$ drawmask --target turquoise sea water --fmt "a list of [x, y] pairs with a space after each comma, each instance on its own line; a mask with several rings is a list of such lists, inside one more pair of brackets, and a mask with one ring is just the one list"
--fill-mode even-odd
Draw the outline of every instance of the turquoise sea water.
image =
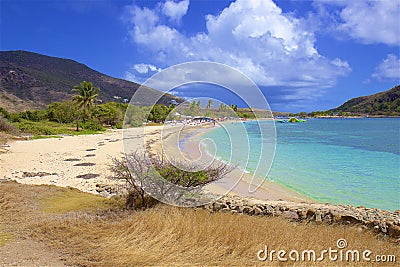
[[[347, 204], [393, 210], [400, 210], [400, 119], [393, 118], [381, 119], [365, 118], [367, 119], [310, 119], [306, 123], [284, 124], [276, 123], [276, 132], [277, 142], [274, 160], [270, 171], [266, 179], [272, 180], [300, 193], [321, 202], [326, 202], [338, 204]], [[260, 129], [271, 127], [271, 121], [262, 121], [259, 128], [256, 122], [248, 122], [244, 123], [248, 138], [235, 135], [243, 135], [243, 131], [237, 131], [238, 124], [232, 124], [226, 125], [227, 129], [219, 128], [207, 132], [202, 136], [213, 140], [216, 147], [207, 147], [210, 151], [216, 149], [216, 155], [223, 160], [238, 162], [250, 172], [256, 170], [261, 144], [267, 144], [263, 149], [266, 154], [271, 148], [270, 144], [273, 139], [266, 136], [260, 137]], [[242, 142], [235, 141], [232, 146], [232, 140], [242, 140]], [[260, 161], [260, 166], [268, 165]], [[248, 165], [245, 164], [248, 156]], [[249, 153], [243, 152], [250, 149]]]

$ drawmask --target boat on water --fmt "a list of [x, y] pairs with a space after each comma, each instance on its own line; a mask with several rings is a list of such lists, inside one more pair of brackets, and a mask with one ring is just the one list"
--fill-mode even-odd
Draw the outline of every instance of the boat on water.
[[286, 119], [280, 119], [276, 120], [276, 122], [281, 123], [291, 123], [306, 122], [306, 120], [304, 119], [300, 119], [293, 117]]

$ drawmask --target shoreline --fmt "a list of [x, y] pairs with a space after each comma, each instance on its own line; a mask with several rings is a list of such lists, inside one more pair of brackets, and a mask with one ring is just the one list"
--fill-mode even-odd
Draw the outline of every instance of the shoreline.
[[[264, 179], [237, 167], [232, 172], [228, 174], [220, 180], [212, 183], [206, 186], [207, 190], [217, 194], [223, 195], [226, 193], [237, 196], [254, 198], [262, 200], [272, 200], [276, 201], [280, 200], [298, 202], [317, 203], [315, 200], [308, 197], [286, 187], [278, 183]], [[201, 159], [205, 162], [209, 163], [213, 161], [221, 162], [221, 159], [214, 158], [208, 154], [204, 146], [200, 145], [201, 137], [203, 135], [207, 132], [215, 128], [211, 125], [201, 125], [201, 126], [190, 128], [190, 131], [183, 132], [184, 136], [179, 140], [183, 146], [182, 153], [184, 157], [192, 160], [201, 161]], [[254, 176], [255, 181], [261, 182], [261, 186], [253, 192], [250, 192], [252, 188], [251, 182]], [[175, 145], [170, 140], [166, 140], [163, 143], [164, 148]], [[195, 142], [188, 142], [189, 139]], [[215, 126], [219, 128], [223, 126]], [[176, 142], [177, 138], [173, 138]], [[169, 152], [170, 149], [166, 150]], [[176, 153], [174, 156], [177, 157]]]
[[[120, 188], [121, 182], [110, 179], [111, 173], [109, 169], [111, 158], [123, 156], [123, 141], [122, 130], [109, 130], [104, 133], [91, 135], [67, 136], [60, 138], [29, 140], [19, 140], [8, 142], [7, 152], [0, 155], [0, 181], [12, 180], [25, 184], [44, 184], [65, 187], [73, 187], [85, 192], [110, 197]], [[134, 135], [134, 144], [143, 145], [143, 136], [148, 142], [150, 151], [158, 153], [167, 148], [175, 154], [170, 154], [174, 157], [198, 158], [199, 152], [210, 160], [210, 156], [205, 153], [205, 149], [196, 143], [189, 145], [181, 144], [180, 150], [176, 148], [182, 139], [184, 144], [186, 139], [199, 138], [209, 130], [215, 128], [210, 124], [184, 129], [183, 125], [169, 126], [153, 126], [132, 128]], [[275, 182], [263, 179], [262, 187], [254, 193], [248, 192], [252, 175], [236, 169], [221, 180], [212, 183], [205, 188], [218, 195], [238, 196], [271, 201], [285, 201], [297, 203], [311, 203], [325, 205], [341, 205], [339, 204], [327, 203], [318, 201]], [[160, 143], [160, 132], [166, 138]], [[239, 181], [236, 185], [232, 181], [236, 181], [239, 176]]]

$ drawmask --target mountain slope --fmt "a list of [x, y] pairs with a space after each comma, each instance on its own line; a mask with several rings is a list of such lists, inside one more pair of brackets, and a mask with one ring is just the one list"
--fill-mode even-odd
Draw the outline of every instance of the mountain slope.
[[387, 91], [382, 92], [368, 96], [364, 96], [351, 99], [340, 106], [331, 111], [338, 112], [349, 112], [355, 114], [381, 115], [387, 115], [396, 116], [400, 115], [400, 84]]
[[[133, 94], [140, 85], [135, 83], [111, 77], [91, 69], [85, 65], [69, 59], [64, 59], [23, 51], [0, 51], [0, 106], [4, 106], [12, 111], [16, 111], [31, 108], [41, 108], [52, 102], [70, 99], [73, 93], [71, 89], [84, 80], [92, 82], [94, 86], [101, 88], [100, 99], [105, 102], [111, 101], [115, 101], [114, 95], [121, 100], [125, 98], [130, 100]], [[161, 96], [162, 92], [149, 88], [140, 101], [134, 104], [143, 105], [147, 105], [152, 104], [150, 100], [155, 96]], [[166, 104], [173, 99], [181, 103], [179, 98], [171, 95], [164, 95], [160, 102]]]

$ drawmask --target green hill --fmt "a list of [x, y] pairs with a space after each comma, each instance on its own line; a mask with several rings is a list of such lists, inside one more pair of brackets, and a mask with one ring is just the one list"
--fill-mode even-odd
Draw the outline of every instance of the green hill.
[[373, 115], [396, 116], [400, 116], [400, 85], [397, 85], [389, 90], [384, 92], [377, 93], [369, 96], [363, 96], [351, 99], [340, 106], [336, 108], [330, 111], [337, 112], [347, 112], [352, 114], [367, 115]]
[[[133, 94], [140, 85], [135, 83], [124, 80], [111, 77], [94, 70], [85, 65], [69, 59], [65, 59], [47, 56], [35, 53], [23, 51], [0, 51], [0, 105], [11, 111], [21, 111], [27, 109], [33, 109], [42, 108], [52, 102], [65, 100], [71, 98], [72, 93], [71, 89], [84, 80], [92, 82], [95, 87], [101, 87], [100, 98], [103, 102], [116, 101], [126, 99], [130, 100]], [[134, 104], [143, 105], [150, 105], [154, 95], [161, 96], [162, 93], [154, 89], [148, 88], [148, 94], [145, 94], [141, 100]], [[184, 101], [172, 95], [165, 95], [159, 102], [165, 104], [174, 99], [179, 102]]]

